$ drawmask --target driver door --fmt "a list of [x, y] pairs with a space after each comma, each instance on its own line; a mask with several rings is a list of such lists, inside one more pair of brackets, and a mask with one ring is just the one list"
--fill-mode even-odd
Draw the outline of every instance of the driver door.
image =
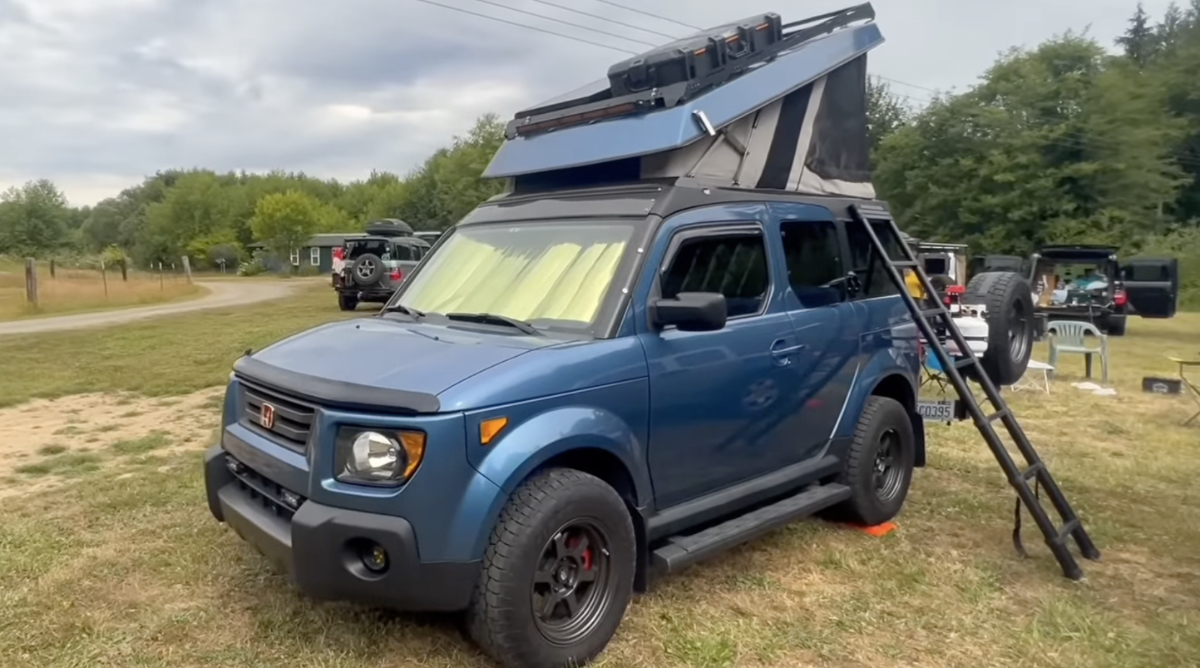
[[1170, 318], [1175, 315], [1177, 308], [1179, 285], [1178, 260], [1174, 258], [1134, 258], [1121, 267], [1122, 282], [1129, 302], [1133, 307], [1137, 315], [1146, 318]]

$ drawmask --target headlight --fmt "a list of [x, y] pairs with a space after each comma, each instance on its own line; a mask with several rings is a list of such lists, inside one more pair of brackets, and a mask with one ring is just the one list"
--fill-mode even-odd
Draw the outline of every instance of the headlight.
[[411, 478], [423, 459], [426, 438], [424, 433], [415, 431], [385, 432], [342, 427], [338, 433], [336, 448], [336, 479], [345, 482], [388, 486], [399, 485]]

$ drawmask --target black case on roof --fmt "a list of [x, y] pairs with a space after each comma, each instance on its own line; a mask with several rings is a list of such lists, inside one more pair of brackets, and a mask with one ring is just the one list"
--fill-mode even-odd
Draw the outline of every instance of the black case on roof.
[[710, 78], [726, 70], [732, 73], [762, 59], [762, 55], [783, 39], [782, 17], [774, 13], [766, 13], [705, 31], [679, 40], [615, 64], [608, 71], [611, 92], [614, 97]]

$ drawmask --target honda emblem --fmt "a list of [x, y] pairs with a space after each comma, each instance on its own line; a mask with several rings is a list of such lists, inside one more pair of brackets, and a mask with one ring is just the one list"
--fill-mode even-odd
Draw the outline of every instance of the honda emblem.
[[260, 423], [263, 428], [268, 429], [272, 429], [275, 421], [275, 414], [276, 410], [274, 406], [265, 402], [261, 405], [260, 414]]

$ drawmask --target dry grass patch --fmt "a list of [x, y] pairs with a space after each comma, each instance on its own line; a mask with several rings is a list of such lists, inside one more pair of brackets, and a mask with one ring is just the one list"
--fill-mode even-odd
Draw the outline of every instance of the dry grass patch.
[[[218, 423], [218, 415], [210, 408], [212, 398], [221, 396], [220, 388], [213, 388], [182, 397], [172, 405], [161, 405], [157, 400], [120, 395], [88, 394], [49, 400], [36, 400], [20, 406], [0, 410], [0, 475], [15, 474], [11, 483], [0, 489], [0, 498], [26, 493], [31, 488], [44, 489], [81, 476], [134, 461], [149, 462], [148, 455], [167, 448], [196, 448], [205, 443]], [[118, 406], [139, 405], [139, 410], [119, 412]], [[103, 447], [91, 447], [98, 443], [108, 443]]]
[[47, 268], [43, 266], [39, 268], [39, 305], [35, 308], [27, 302], [23, 270], [0, 274], [0, 321], [47, 315], [58, 315], [163, 303], [194, 298], [204, 295], [207, 291], [177, 275], [165, 275], [161, 280], [156, 274], [129, 271], [128, 280], [123, 281], [119, 272], [108, 272], [105, 280], [100, 271], [64, 269], [57, 269], [55, 277], [51, 277]]
[[[1200, 429], [1179, 426], [1189, 407], [1183, 398], [1142, 395], [1140, 377], [1172, 372], [1166, 354], [1200, 354], [1200, 317], [1187, 315], [1170, 322], [1132, 321], [1129, 336], [1112, 342], [1115, 397], [1096, 396], [1070, 387], [1071, 376], [1058, 379], [1050, 396], [1022, 392], [1010, 394], [1014, 407], [1103, 551], [1101, 563], [1084, 562], [1086, 581], [1066, 581], [1030, 522], [1024, 532], [1031, 559], [1016, 557], [1010, 539], [1014, 495], [971, 425], [930, 426], [930, 467], [919, 471], [897, 531], [880, 539], [817, 521], [798, 523], [659, 583], [652, 593], [635, 601], [600, 666], [644, 668], [1003, 666], [1115, 668], [1193, 666], [1200, 655], [1200, 525], [1193, 516], [1200, 492]], [[30, 462], [37, 462], [39, 448], [66, 441], [54, 432], [71, 424], [90, 434], [96, 415], [143, 411], [141, 430], [123, 427], [105, 437], [100, 470], [67, 480], [54, 489], [5, 498], [0, 516], [0, 655], [21, 666], [306, 666], [372, 668], [484, 667], [488, 663], [464, 640], [453, 618], [393, 614], [303, 599], [248, 546], [209, 516], [204, 497], [198, 449], [204, 443], [128, 446], [134, 454], [118, 455], [111, 444], [149, 438], [157, 428], [175, 434], [170, 416], [188, 415], [212, 432], [218, 395], [198, 392], [169, 407], [136, 397], [72, 397], [0, 411], [0, 429], [15, 419], [26, 421]], [[55, 406], [58, 422], [38, 417]]]

